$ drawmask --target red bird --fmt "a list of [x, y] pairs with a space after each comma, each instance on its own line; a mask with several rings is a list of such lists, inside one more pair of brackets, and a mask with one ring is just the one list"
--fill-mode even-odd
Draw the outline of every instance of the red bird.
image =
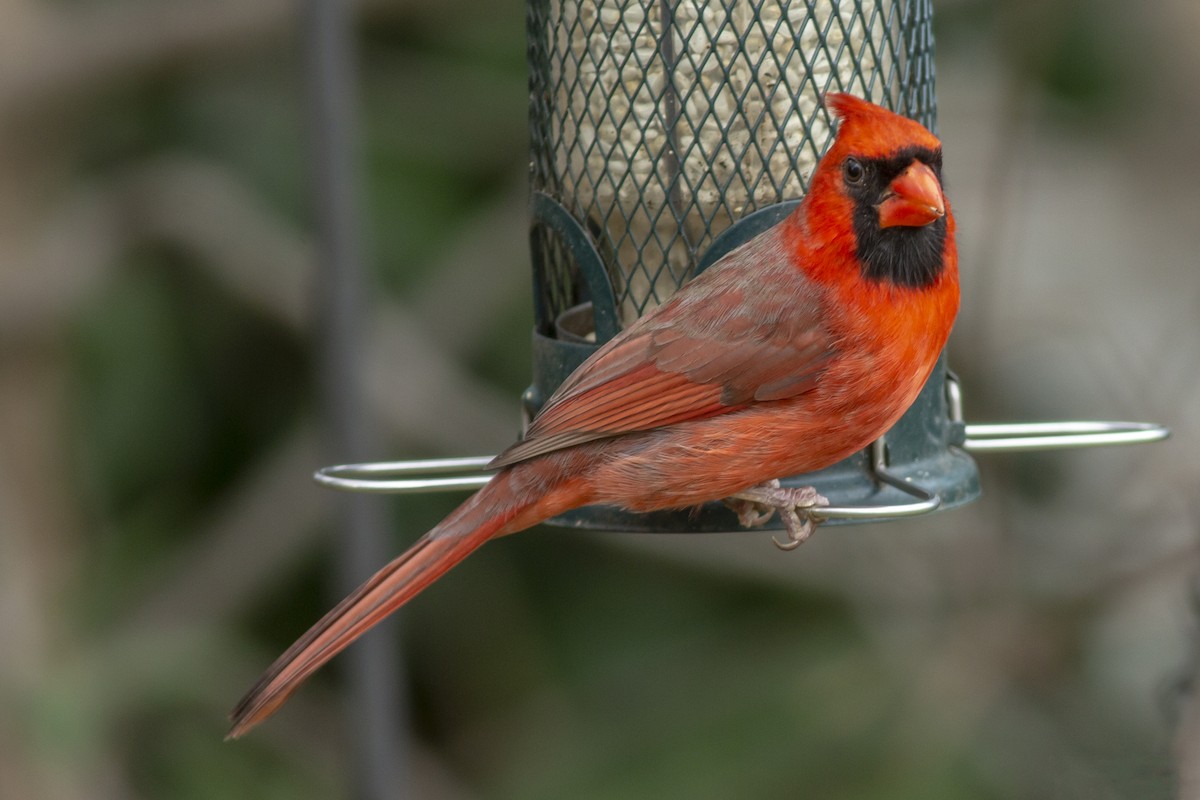
[[917, 397], [946, 342], [960, 304], [954, 222], [940, 182], [942, 154], [939, 140], [918, 123], [846, 94], [829, 94], [825, 102], [841, 121], [836, 140], [813, 173], [809, 192], [793, 214], [728, 255], [599, 349], [548, 400], [522, 439], [491, 462], [499, 470], [488, 484], [322, 618], [273, 664], [233, 711], [230, 737], [238, 737], [272, 714], [311, 673], [489, 539], [519, 531], [578, 506], [603, 503], [639, 512], [687, 507], [733, 497], [744, 524], [765, 521], [764, 508], [779, 510], [796, 544], [812, 529], [803, 512], [824, 501], [812, 489], [781, 489], [773, 479], [822, 469], [862, 449], [889, 429]]

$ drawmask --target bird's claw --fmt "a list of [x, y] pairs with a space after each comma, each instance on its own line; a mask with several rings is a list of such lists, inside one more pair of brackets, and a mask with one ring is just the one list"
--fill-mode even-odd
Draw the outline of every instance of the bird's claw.
[[[817, 522], [811, 515], [806, 514], [802, 516], [798, 512], [795, 507], [780, 509], [780, 514], [788, 533], [787, 541], [780, 541], [777, 537], [772, 537], [772, 541], [778, 549], [789, 551], [796, 549], [808, 539], [816, 528]], [[823, 504], [828, 505], [827, 500]]]
[[742, 525], [748, 527], [762, 526], [777, 510], [788, 533], [787, 541], [782, 541], [773, 537], [774, 544], [782, 550], [794, 550], [810, 537], [819, 521], [811, 512], [816, 508], [829, 505], [828, 499], [817, 492], [814, 487], [782, 487], [777, 479], [750, 488], [731, 496], [724, 501], [736, 512]]

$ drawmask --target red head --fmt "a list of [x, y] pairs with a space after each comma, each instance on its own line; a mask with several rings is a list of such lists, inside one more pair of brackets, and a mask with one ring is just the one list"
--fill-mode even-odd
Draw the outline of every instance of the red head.
[[851, 95], [833, 92], [825, 97], [826, 106], [840, 119], [836, 139], [814, 172], [805, 205], [807, 227], [813, 244], [820, 247], [850, 245], [864, 277], [906, 286], [925, 286], [939, 277], [953, 251], [953, 223], [941, 183], [942, 143], [921, 124]]

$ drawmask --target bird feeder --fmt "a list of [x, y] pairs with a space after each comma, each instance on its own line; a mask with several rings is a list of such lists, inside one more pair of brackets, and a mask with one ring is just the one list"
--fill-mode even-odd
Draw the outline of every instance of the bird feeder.
[[[729, 251], [776, 223], [795, 207], [819, 158], [832, 141], [833, 121], [820, 99], [829, 90], [856, 94], [936, 129], [931, 0], [736, 0], [528, 0], [527, 19], [530, 108], [531, 243], [534, 314], [532, 384], [522, 399], [526, 423], [569, 374], [603, 343]], [[831, 501], [812, 515], [829, 523], [879, 520], [921, 514], [970, 502], [981, 492], [971, 452], [1040, 449], [1149, 441], [1166, 437], [1166, 429], [1143, 423], [1075, 422], [996, 426], [971, 426], [963, 422], [961, 391], [942, 358], [914, 405], [884, 438], [866, 450], [816, 474], [782, 477], [785, 486], [814, 486]], [[489, 457], [335, 466], [317, 472], [317, 480], [339, 488], [376, 493], [476, 488], [486, 482]], [[717, 501], [697, 510], [638, 514], [599, 506], [579, 509], [552, 520], [551, 524], [610, 530], [695, 532], [739, 530], [734, 513]]]

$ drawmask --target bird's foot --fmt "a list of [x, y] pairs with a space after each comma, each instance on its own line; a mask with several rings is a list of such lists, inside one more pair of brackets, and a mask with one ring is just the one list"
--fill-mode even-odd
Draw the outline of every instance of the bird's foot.
[[[762, 526], [773, 517], [777, 507], [757, 500], [746, 499], [744, 493], [740, 495], [734, 495], [723, 500], [724, 504], [736, 513], [740, 524], [744, 527], [750, 528]], [[761, 488], [777, 489], [782, 488], [778, 480], [772, 480], [746, 491]]]
[[788, 532], [788, 539], [784, 542], [772, 539], [778, 548], [792, 551], [809, 538], [820, 521], [812, 513], [813, 509], [829, 505], [828, 499], [817, 492], [814, 487], [782, 487], [777, 479], [746, 489], [731, 496], [724, 501], [737, 513], [742, 525], [748, 527], [763, 525], [777, 510]]

